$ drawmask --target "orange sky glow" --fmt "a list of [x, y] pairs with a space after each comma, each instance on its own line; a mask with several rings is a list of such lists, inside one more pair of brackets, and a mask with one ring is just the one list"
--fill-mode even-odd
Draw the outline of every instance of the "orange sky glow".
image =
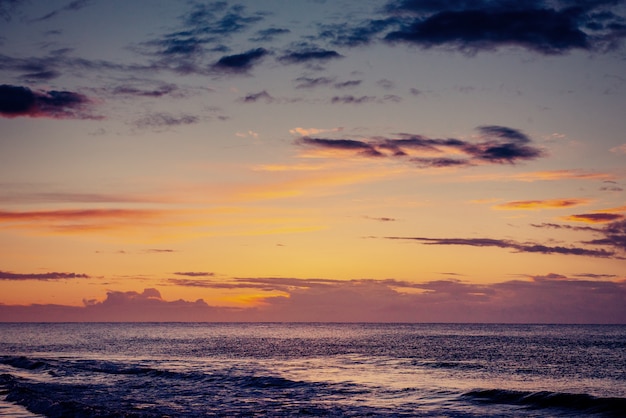
[[[626, 73], [624, 33], [611, 29], [626, 18], [624, 2], [597, 2], [569, 27], [581, 42], [553, 39], [537, 25], [529, 25], [523, 38], [512, 34], [478, 40], [435, 27], [431, 38], [415, 26], [446, 10], [461, 19], [464, 11], [444, 2], [433, 10], [410, 2], [389, 0], [322, 2], [298, 0], [287, 8], [282, 1], [168, 2], [148, 7], [143, 2], [78, 2], [72, 7], [58, 1], [0, 3], [0, 254], [0, 321], [277, 321], [626, 323]], [[564, 2], [554, 0], [554, 17], [567, 18]]]

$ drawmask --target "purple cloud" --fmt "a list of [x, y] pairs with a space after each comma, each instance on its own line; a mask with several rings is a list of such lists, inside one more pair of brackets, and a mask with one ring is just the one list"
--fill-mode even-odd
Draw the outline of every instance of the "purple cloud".
[[286, 64], [294, 64], [307, 63], [313, 61], [329, 61], [327, 60], [342, 58], [343, 56], [335, 51], [315, 48], [309, 49], [306, 48], [299, 51], [290, 51], [278, 58], [279, 61]]
[[[109, 291], [103, 301], [86, 300], [83, 307], [52, 305], [13, 306], [0, 304], [0, 321], [247, 321], [256, 321], [359, 322], [445, 322], [470, 323], [626, 323], [626, 282], [622, 280], [585, 280], [571, 279], [561, 274], [550, 274], [529, 276], [524, 280], [513, 280], [488, 284], [476, 284], [454, 279], [428, 281], [424, 282], [392, 279], [378, 280], [365, 279], [350, 280], [280, 278], [266, 277], [233, 279], [226, 281], [208, 281], [208, 287], [229, 289], [247, 288], [281, 292], [285, 295], [269, 295], [261, 299], [262, 305], [248, 308], [227, 308], [210, 306], [201, 299], [194, 302], [181, 300], [165, 301], [157, 289], [146, 289], [142, 292]], [[192, 279], [186, 286], [195, 286]]]
[[214, 273], [210, 272], [175, 272], [172, 274], [178, 275], [192, 277], [210, 277], [214, 276]]
[[221, 73], [246, 73], [269, 52], [263, 48], [256, 48], [240, 54], [224, 56], [221, 58], [211, 67], [214, 72]]
[[[566, 255], [574, 255], [604, 258], [622, 258], [615, 255], [615, 252], [602, 249], [589, 249], [578, 247], [548, 246], [540, 243], [522, 243], [512, 240], [484, 238], [439, 238], [417, 237], [397, 237], [392, 236], [383, 238], [393, 240], [411, 240], [420, 242], [426, 245], [454, 245], [480, 247], [494, 247], [514, 250], [521, 253], [559, 254]], [[587, 243], [600, 244], [592, 241]]]
[[619, 221], [613, 222], [600, 229], [601, 234], [605, 236], [602, 238], [583, 242], [592, 245], [602, 245], [612, 247], [620, 251], [626, 252], [626, 220]]
[[100, 119], [85, 112], [86, 106], [92, 102], [85, 96], [78, 93], [67, 91], [33, 91], [27, 87], [8, 85], [0, 85], [0, 116], [8, 118], [19, 117], [41, 117], [61, 119]]
[[[372, 156], [406, 160], [420, 167], [436, 167], [467, 166], [481, 164], [512, 164], [519, 161], [536, 159], [544, 155], [542, 150], [532, 145], [530, 138], [520, 131], [511, 128], [499, 126], [482, 126], [477, 128], [481, 135], [482, 142], [471, 142], [454, 138], [444, 139], [435, 139], [413, 134], [400, 134], [398, 138], [384, 138], [380, 137], [367, 140], [335, 139], [303, 137], [296, 141], [300, 145], [318, 148], [348, 150], [353, 148], [358, 154]], [[431, 154], [443, 154], [454, 150], [455, 157], [432, 157]]]
[[81, 279], [90, 278], [90, 276], [85, 274], [77, 273], [56, 272], [40, 273], [28, 273], [24, 274], [7, 272], [8, 271], [0, 271], [0, 280], [22, 281], [23, 280], [34, 280], [47, 281], [54, 280], [77, 279]]

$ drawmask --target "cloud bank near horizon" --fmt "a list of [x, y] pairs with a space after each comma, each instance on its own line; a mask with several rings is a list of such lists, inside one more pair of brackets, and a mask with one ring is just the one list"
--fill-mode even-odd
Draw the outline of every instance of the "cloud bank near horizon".
[[417, 283], [390, 279], [384, 280], [349, 280], [278, 278], [242, 278], [226, 281], [199, 278], [188, 283], [188, 286], [222, 287], [230, 285], [237, 287], [284, 293], [261, 298], [256, 306], [245, 308], [213, 307], [201, 299], [190, 301], [180, 300], [166, 301], [157, 289], [149, 288], [142, 292], [110, 290], [104, 300], [85, 300], [82, 307], [54, 305], [13, 306], [0, 304], [0, 321], [187, 321], [204, 322], [219, 321], [368, 322], [549, 323], [624, 323], [626, 319], [626, 279], [608, 280], [605, 276], [584, 274], [584, 280], [551, 273], [490, 284], [478, 284], [449, 279]]

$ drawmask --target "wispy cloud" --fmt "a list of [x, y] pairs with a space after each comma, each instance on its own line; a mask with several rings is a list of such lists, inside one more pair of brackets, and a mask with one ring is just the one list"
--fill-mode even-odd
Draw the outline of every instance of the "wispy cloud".
[[305, 48], [307, 47], [294, 51], [288, 51], [277, 59], [282, 63], [289, 64], [297, 64], [313, 62], [323, 62], [334, 59], [343, 58], [343, 56], [334, 50], [329, 50], [318, 48]]
[[321, 128], [307, 128], [297, 127], [289, 130], [289, 132], [293, 135], [307, 136], [312, 135], [317, 135], [321, 133], [334, 132], [339, 132], [343, 130], [343, 128], [333, 128], [329, 129]]
[[[174, 69], [180, 72], [204, 72], [201, 64], [206, 56], [214, 52], [226, 52], [229, 48], [224, 45], [232, 35], [246, 31], [254, 24], [263, 20], [263, 14], [248, 14], [242, 5], [229, 5], [221, 0], [202, 4], [197, 3], [186, 13], [180, 17], [180, 29], [162, 35], [154, 39], [144, 42], [140, 46], [146, 49], [141, 52], [159, 58], [158, 66]], [[225, 57], [223, 62], [214, 69], [228, 72], [238, 72], [245, 71], [244, 60], [253, 58], [232, 56], [231, 58]]]
[[[400, 236], [388, 236], [384, 239], [396, 240], [415, 241], [425, 245], [467, 246], [478, 247], [492, 247], [512, 250], [521, 253], [555, 254], [584, 256], [602, 258], [626, 259], [626, 220], [620, 217], [601, 227], [584, 227], [549, 223], [531, 224], [532, 227], [559, 229], [583, 232], [589, 232], [602, 237], [596, 239], [580, 241], [583, 246], [559, 246], [549, 245], [538, 242], [523, 242], [507, 239], [481, 238], [444, 238]], [[587, 249], [587, 245], [596, 247]], [[609, 248], [596, 248], [600, 246]]]
[[369, 157], [399, 159], [410, 162], [420, 167], [437, 167], [466, 166], [482, 164], [511, 164], [519, 161], [536, 159], [544, 155], [544, 151], [530, 144], [532, 140], [520, 131], [511, 128], [499, 126], [482, 126], [478, 128], [482, 142], [471, 142], [459, 139], [432, 139], [421, 135], [401, 134], [399, 138], [376, 138], [364, 140], [347, 139], [313, 138], [306, 135], [297, 140], [297, 144], [311, 148], [331, 151], [338, 151], [344, 154], [348, 152], [358, 156]]
[[92, 0], [74, 0], [65, 6], [54, 10], [44, 15], [39, 18], [33, 20], [32, 22], [37, 22], [51, 19], [55, 17], [63, 12], [73, 11], [77, 11], [87, 6]]
[[215, 273], [211, 272], [203, 272], [191, 271], [187, 271], [185, 272], [174, 272], [173, 274], [182, 276], [193, 277], [211, 277], [215, 275]]
[[284, 28], [266, 28], [268, 29], [263, 29], [256, 32], [255, 36], [249, 39], [254, 42], [269, 42], [274, 40], [278, 36], [285, 35], [291, 33], [291, 30]]
[[402, 101], [402, 97], [395, 95], [389, 94], [381, 97], [375, 96], [364, 95], [360, 96], [351, 95], [333, 96], [330, 100], [330, 104], [354, 104], [356, 105], [368, 103], [397, 103]]
[[380, 217], [364, 216], [365, 219], [367, 219], [382, 222], [393, 222], [397, 221], [397, 219], [392, 217]]
[[599, 228], [587, 226], [578, 226], [565, 224], [545, 223], [539, 224], [531, 224], [532, 227], [539, 228], [560, 229], [576, 231], [581, 231], [602, 232]]
[[359, 86], [362, 82], [362, 80], [346, 80], [348, 81], [334, 83], [333, 86], [334, 87], [338, 89], [351, 88]]
[[2, 0], [0, 3], [0, 18], [6, 21], [10, 21], [16, 8], [24, 1], [22, 0]]
[[392, 236], [383, 238], [393, 240], [407, 240], [416, 241], [426, 245], [445, 245], [462, 246], [485, 247], [493, 247], [513, 250], [522, 253], [556, 254], [585, 256], [603, 258], [610, 258], [616, 256], [615, 252], [602, 249], [590, 249], [579, 247], [550, 246], [539, 243], [527, 242], [520, 242], [512, 240], [503, 239], [481, 238], [441, 238], [419, 237], [397, 237]]
[[259, 101], [263, 101], [266, 103], [273, 103], [278, 100], [270, 94], [265, 90], [255, 93], [250, 93], [243, 97], [239, 99], [240, 102], [247, 103], [254, 103]]
[[170, 83], [159, 83], [153, 87], [149, 88], [142, 86], [137, 86], [136, 83], [131, 84], [127, 83], [125, 84], [119, 85], [109, 89], [111, 94], [115, 96], [121, 96], [144, 97], [150, 98], [173, 97], [181, 97], [185, 95], [176, 84]]
[[327, 86], [333, 83], [335, 79], [327, 77], [318, 77], [314, 78], [310, 77], [299, 77], [295, 79], [296, 84], [295, 88], [300, 89], [308, 89], [323, 86]]
[[55, 272], [39, 273], [14, 273], [6, 271], [0, 271], [0, 280], [15, 281], [31, 280], [48, 281], [60, 280], [75, 279], [86, 279], [92, 277], [88, 275], [80, 273]]
[[69, 209], [67, 210], [52, 210], [30, 211], [0, 211], [0, 221], [6, 222], [35, 221], [77, 220], [87, 219], [124, 218], [134, 218], [138, 219], [161, 215], [161, 211], [142, 209]]
[[561, 218], [564, 220], [577, 222], [594, 223], [605, 223], [623, 219], [626, 217], [623, 213], [626, 213], [626, 206], [622, 206], [620, 207], [615, 207], [604, 209], [594, 211], [590, 213], [578, 214], [571, 215]]
[[521, 201], [513, 201], [493, 206], [494, 209], [503, 210], [527, 210], [550, 209], [557, 209], [566, 208], [589, 204], [592, 199], [576, 198], [562, 199], [531, 200]]
[[583, 214], [577, 214], [566, 216], [562, 218], [564, 220], [578, 222], [593, 223], [605, 223], [623, 219], [624, 215], [619, 214], [605, 213], [587, 213]]
[[175, 115], [163, 112], [156, 113], [152, 113], [144, 116], [134, 122], [134, 126], [138, 128], [151, 128], [156, 129], [167, 128], [184, 125], [189, 125], [198, 123], [201, 119], [197, 116], [192, 114], [183, 114]]
[[139, 228], [158, 220], [162, 221], [166, 215], [172, 216], [175, 212], [166, 210], [146, 209], [72, 209], [25, 211], [0, 211], [0, 225], [5, 228], [29, 229], [64, 234], [103, 233]]
[[550, 170], [508, 174], [504, 173], [492, 174], [477, 174], [464, 176], [464, 179], [472, 181], [518, 181], [525, 182], [548, 181], [575, 180], [593, 180], [612, 181], [617, 177], [613, 174], [605, 172], [598, 172], [573, 169], [571, 170]]
[[34, 91], [27, 87], [8, 85], [0, 85], [0, 117], [12, 118], [15, 117], [37, 117], [63, 119], [100, 119], [101, 117], [91, 114], [87, 111], [88, 106], [93, 102], [84, 95], [75, 92], [50, 90], [51, 91]]
[[612, 222], [603, 227], [600, 232], [605, 237], [584, 242], [587, 244], [594, 245], [600, 245], [612, 247], [621, 251], [626, 252], [626, 220], [619, 220], [621, 221]]
[[626, 154], [626, 143], [612, 148], [609, 150], [613, 153], [618, 154]]

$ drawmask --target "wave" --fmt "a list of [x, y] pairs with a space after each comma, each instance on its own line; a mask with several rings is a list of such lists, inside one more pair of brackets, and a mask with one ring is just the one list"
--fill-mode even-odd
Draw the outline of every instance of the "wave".
[[43, 368], [49, 365], [45, 362], [40, 360], [33, 360], [23, 356], [17, 357], [6, 357], [0, 360], [0, 364], [5, 364], [13, 367], [28, 370], [34, 370]]
[[610, 397], [597, 397], [587, 394], [579, 394], [559, 392], [543, 391], [534, 392], [497, 389], [487, 389], [483, 390], [474, 390], [463, 394], [463, 397], [472, 399], [482, 403], [516, 405], [525, 407], [531, 409], [557, 409], [574, 411], [578, 413], [593, 414], [603, 414], [607, 416], [623, 417], [626, 410], [626, 398]]

